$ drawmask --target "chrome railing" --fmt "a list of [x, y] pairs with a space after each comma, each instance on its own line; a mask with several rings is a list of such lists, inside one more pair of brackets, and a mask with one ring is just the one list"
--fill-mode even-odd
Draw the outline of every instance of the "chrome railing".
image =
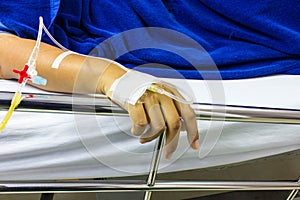
[[[290, 190], [292, 191], [287, 199], [294, 199], [300, 188], [299, 181], [224, 181], [155, 181], [164, 140], [164, 133], [157, 140], [154, 151], [147, 181], [108, 181], [90, 180], [68, 181], [41, 181], [37, 182], [25, 181], [0, 181], [0, 193], [48, 193], [91, 192], [126, 192], [145, 191], [145, 199], [150, 199], [153, 191], [204, 191], [219, 190], [223, 191], [252, 190]], [[16, 111], [27, 112], [37, 112], [85, 114], [128, 116], [127, 112], [100, 95], [79, 95], [57, 94], [24, 94], [24, 99], [19, 106]], [[210, 104], [196, 103], [192, 105], [198, 120], [217, 120], [237, 122], [271, 123], [282, 124], [300, 124], [300, 110], [295, 109], [257, 107], [230, 105], [216, 105]], [[13, 93], [9, 92], [0, 92], [0, 110], [4, 110], [8, 109]]]
[[[57, 94], [34, 94], [25, 93], [23, 96], [25, 97], [16, 111], [31, 112], [67, 113], [82, 114], [110, 115], [119, 116], [128, 116], [127, 112], [115, 104], [111, 103], [104, 95], [79, 95]], [[289, 124], [300, 124], [300, 109], [273, 108], [265, 107], [242, 106], [238, 105], [221, 105], [201, 103], [194, 103], [192, 106], [196, 114], [197, 120], [220, 120], [224, 121], [247, 122], [266, 123]], [[0, 109], [4, 110], [8, 108], [12, 97], [14, 93], [8, 92], [0, 92]]]

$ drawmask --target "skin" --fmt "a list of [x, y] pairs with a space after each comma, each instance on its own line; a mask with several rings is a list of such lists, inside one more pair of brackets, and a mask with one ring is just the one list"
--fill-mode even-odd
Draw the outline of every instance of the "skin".
[[[56, 57], [62, 53], [62, 50], [47, 44], [41, 43], [39, 55], [36, 67], [39, 75], [47, 79], [47, 85], [43, 86], [35, 85], [29, 82], [31, 84], [42, 89], [49, 91], [69, 93], [75, 92], [80, 93], [93, 93], [106, 94], [110, 99], [111, 95], [109, 89], [113, 82], [124, 74], [125, 70], [120, 67], [115, 63], [97, 58], [93, 58], [80, 55], [69, 55], [62, 61], [58, 69], [50, 68]], [[195, 113], [189, 105], [179, 103], [162, 94], [146, 91], [136, 105], [122, 105], [129, 113], [132, 124], [132, 134], [136, 136], [140, 136], [140, 142], [143, 143], [149, 142], [156, 138], [166, 130], [166, 138], [164, 152], [165, 159], [170, 159], [173, 153], [177, 148], [180, 131], [184, 126], [187, 132], [187, 138], [191, 147], [198, 150], [198, 131], [196, 122]], [[0, 78], [5, 79], [18, 79], [18, 75], [12, 72], [13, 69], [21, 70], [28, 59], [35, 44], [34, 40], [25, 39], [9, 34], [0, 34]], [[177, 90], [164, 86], [160, 86], [176, 95], [180, 96]], [[148, 124], [150, 126], [145, 133], [145, 130]]]

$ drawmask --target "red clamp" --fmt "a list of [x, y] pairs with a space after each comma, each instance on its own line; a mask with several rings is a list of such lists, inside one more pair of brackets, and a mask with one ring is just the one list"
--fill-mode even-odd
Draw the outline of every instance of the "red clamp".
[[25, 65], [23, 69], [23, 70], [20, 71], [15, 69], [14, 68], [13, 72], [19, 74], [20, 78], [18, 79], [18, 83], [22, 84], [20, 83], [22, 83], [24, 79], [29, 79], [31, 78], [29, 74], [28, 75], [27, 71], [29, 67], [28, 65]]

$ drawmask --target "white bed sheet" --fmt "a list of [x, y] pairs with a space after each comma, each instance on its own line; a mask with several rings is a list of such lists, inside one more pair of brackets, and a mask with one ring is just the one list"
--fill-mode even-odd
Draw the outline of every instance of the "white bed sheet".
[[[148, 173], [154, 142], [142, 145], [138, 143], [138, 139], [130, 135], [131, 122], [127, 117], [116, 117], [85, 115], [16, 112], [15, 112], [4, 131], [0, 133], [0, 180], [28, 180], [106, 177], [127, 176]], [[288, 125], [253, 123], [199, 121], [200, 143], [200, 151], [191, 150], [187, 144], [185, 134], [181, 134], [179, 146], [171, 161], [161, 160], [160, 167], [160, 172], [166, 172], [209, 167], [239, 162], [295, 150], [300, 148], [300, 125]], [[222, 81], [176, 80], [167, 80], [178, 86], [186, 85], [192, 88], [198, 102], [240, 105], [274, 107], [300, 109], [300, 76], [279, 75], [261, 78]], [[0, 91], [14, 91], [18, 84], [13, 81], [0, 80]], [[219, 138], [215, 139], [210, 143], [206, 140], [207, 134], [215, 134], [215, 130], [222, 130]], [[31, 87], [26, 87], [27, 92], [40, 92], [42, 91]], [[214, 92], [223, 93], [226, 95], [217, 95], [212, 99]], [[1, 110], [0, 114], [1, 120], [6, 112]]]

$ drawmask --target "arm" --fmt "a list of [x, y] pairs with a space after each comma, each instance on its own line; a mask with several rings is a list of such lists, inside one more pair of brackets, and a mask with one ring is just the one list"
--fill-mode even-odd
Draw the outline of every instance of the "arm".
[[[50, 68], [56, 57], [63, 52], [62, 50], [42, 42], [39, 55], [37, 62], [37, 70], [39, 75], [47, 79], [47, 86], [36, 86], [42, 89], [50, 91], [61, 92], [99, 93], [104, 94], [111, 98], [110, 87], [113, 82], [124, 74], [126, 71], [114, 63], [106, 60], [78, 55], [73, 54], [66, 57], [61, 63], [58, 69]], [[183, 125], [187, 130], [188, 140], [192, 148], [198, 149], [198, 137], [197, 126], [194, 113], [189, 105], [182, 104], [175, 102], [167, 96], [148, 91], [141, 97], [142, 104], [138, 103], [135, 105], [128, 105], [124, 108], [128, 110], [132, 123], [133, 121], [132, 133], [140, 137], [140, 143], [148, 142], [154, 139], [166, 130], [166, 137], [165, 158], [170, 158], [177, 146], [180, 132]], [[35, 43], [35, 41], [21, 38], [7, 34], [0, 34], [0, 73], [2, 78], [9, 79], [13, 79], [18, 78], [16, 74], [12, 73], [12, 69], [22, 69], [24, 65], [29, 57]], [[175, 89], [166, 87], [165, 89], [176, 95], [180, 95]], [[145, 133], [144, 130], [149, 123], [150, 127]], [[182, 124], [181, 117], [184, 121]]]
[[[104, 60], [72, 54], [65, 58], [61, 63], [58, 69], [51, 68], [51, 66], [57, 56], [63, 52], [61, 49], [51, 46], [42, 42], [39, 55], [37, 62], [37, 70], [40, 76], [47, 78], [47, 84], [45, 87], [36, 85], [38, 87], [50, 91], [71, 93], [78, 78], [84, 78], [78, 87], [78, 92], [89, 93], [100, 93], [105, 94], [104, 90], [108, 90], [113, 81], [125, 73], [121, 68]], [[34, 40], [25, 39], [9, 34], [0, 34], [0, 64], [2, 77], [6, 79], [15, 79], [19, 76], [11, 71], [14, 69], [22, 69], [27, 61], [35, 44]], [[90, 83], [96, 82], [105, 83], [105, 85], [99, 84], [96, 88], [97, 90], [92, 91], [94, 86]], [[102, 75], [106, 69], [110, 76], [102, 76]], [[86, 77], [79, 74], [88, 74]], [[105, 79], [102, 82], [101, 78]]]

